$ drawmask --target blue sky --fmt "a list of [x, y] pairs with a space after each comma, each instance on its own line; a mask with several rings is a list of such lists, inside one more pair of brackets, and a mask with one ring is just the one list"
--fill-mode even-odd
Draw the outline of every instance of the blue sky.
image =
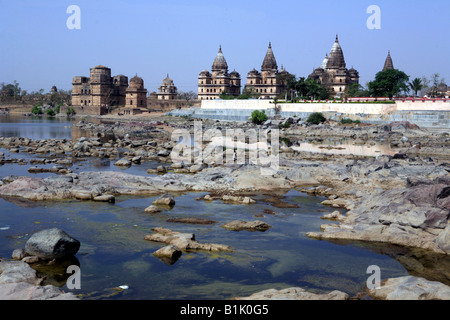
[[[245, 83], [247, 73], [253, 68], [260, 68], [270, 40], [279, 66], [283, 64], [288, 71], [298, 76], [308, 76], [314, 68], [319, 66], [338, 34], [348, 68], [355, 67], [360, 73], [360, 83], [366, 85], [382, 68], [389, 49], [396, 67], [407, 73], [411, 78], [427, 76], [438, 73], [450, 83], [449, 52], [450, 0], [390, 0], [318, 0], [314, 1], [284, 0], [277, 1], [231, 0], [224, 1], [204, 0], [167, 0], [163, 1], [141, 0], [0, 0], [0, 83], [18, 81], [22, 89], [33, 91], [44, 89], [47, 93], [53, 85], [66, 90], [71, 89], [72, 76], [89, 76], [89, 68], [101, 64], [110, 67], [113, 75], [124, 74], [130, 78], [136, 74], [142, 77], [149, 92], [156, 91], [167, 72], [181, 91], [197, 91], [197, 75], [204, 69], [210, 69], [220, 44], [230, 69], [237, 69]], [[69, 30], [65, 24], [70, 15], [66, 11], [70, 5], [78, 5], [81, 10], [81, 30]], [[366, 11], [371, 4], [381, 8], [381, 30], [369, 30], [365, 23], [370, 16]]]

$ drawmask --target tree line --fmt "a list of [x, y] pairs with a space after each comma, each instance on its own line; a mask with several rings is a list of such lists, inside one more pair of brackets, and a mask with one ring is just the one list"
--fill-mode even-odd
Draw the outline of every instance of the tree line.
[[7, 104], [20, 104], [38, 106], [42, 106], [47, 104], [51, 106], [56, 107], [61, 106], [65, 104], [70, 105], [71, 103], [71, 90], [66, 91], [64, 90], [48, 91], [50, 92], [45, 93], [43, 88], [38, 91], [29, 92], [26, 90], [21, 89], [19, 84], [17, 81], [13, 81], [13, 83], [0, 83], [0, 104], [4, 105]]
[[[350, 84], [343, 94], [343, 98], [358, 97], [388, 97], [390, 98], [411, 96], [426, 95], [431, 98], [438, 98], [445, 97], [446, 90], [448, 90], [444, 79], [437, 73], [433, 74], [429, 79], [426, 77], [412, 79], [403, 71], [395, 69], [377, 72], [374, 80], [367, 83], [365, 87], [358, 83]], [[333, 98], [329, 91], [325, 87], [308, 77], [297, 77], [293, 74], [285, 74], [277, 74], [277, 81], [283, 84], [284, 89], [282, 93], [275, 98], [275, 100], [295, 101], [302, 100], [324, 100]], [[245, 86], [242, 93], [237, 99], [259, 98], [261, 94], [256, 92], [254, 88]], [[234, 99], [235, 97], [223, 92], [220, 96], [221, 99]]]

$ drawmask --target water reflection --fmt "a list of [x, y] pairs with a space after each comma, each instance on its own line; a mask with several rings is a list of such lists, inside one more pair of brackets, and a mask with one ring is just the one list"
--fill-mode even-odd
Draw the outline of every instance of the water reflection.
[[73, 274], [67, 273], [67, 268], [72, 265], [80, 266], [79, 260], [75, 257], [72, 257], [61, 260], [53, 261], [41, 261], [30, 266], [35, 269], [40, 277], [44, 278], [42, 285], [51, 285], [62, 288], [61, 287], [65, 286], [68, 278]]
[[82, 137], [90, 137], [89, 132], [87, 132], [74, 125], [77, 121], [63, 117], [36, 117], [34, 116], [26, 117], [19, 115], [0, 115], [0, 137], [25, 137], [33, 140], [44, 139], [78, 139]]
[[448, 255], [435, 253], [428, 250], [417, 248], [410, 248], [394, 245], [384, 243], [343, 240], [329, 240], [329, 242], [344, 246], [351, 246], [363, 248], [375, 253], [389, 256], [400, 262], [410, 275], [425, 278], [431, 281], [438, 281], [450, 286], [450, 256]]

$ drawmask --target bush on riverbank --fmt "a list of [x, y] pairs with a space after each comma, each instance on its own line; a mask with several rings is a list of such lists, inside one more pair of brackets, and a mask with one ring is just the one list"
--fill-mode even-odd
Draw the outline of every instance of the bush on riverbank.
[[34, 115], [38, 115], [43, 114], [42, 107], [38, 105], [36, 105], [31, 109], [31, 113], [36, 114]]
[[67, 107], [67, 111], [66, 112], [67, 116], [71, 116], [76, 114], [75, 110], [73, 110], [75, 109], [71, 107]]
[[268, 118], [264, 111], [254, 110], [251, 115], [252, 122], [255, 124], [259, 124], [257, 125], [264, 123]]
[[326, 118], [322, 115], [324, 114], [317, 112], [313, 112], [315, 113], [310, 114], [307, 120], [308, 123], [317, 124], [315, 125], [322, 123], [326, 121]]
[[347, 118], [342, 118], [340, 122], [342, 124], [359, 124], [361, 123], [360, 120], [354, 120]]

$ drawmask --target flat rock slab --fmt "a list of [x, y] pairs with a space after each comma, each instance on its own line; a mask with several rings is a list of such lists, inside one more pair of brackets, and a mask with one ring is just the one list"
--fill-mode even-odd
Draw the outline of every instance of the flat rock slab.
[[70, 293], [64, 293], [57, 288], [51, 285], [43, 286], [37, 286], [29, 283], [23, 282], [17, 283], [0, 283], [0, 300], [79, 300], [74, 294]]
[[167, 220], [167, 222], [185, 223], [188, 224], [197, 224], [206, 225], [213, 224], [217, 223], [217, 221], [205, 219], [197, 218], [186, 217], [188, 218], [172, 218]]
[[327, 293], [323, 294], [313, 293], [307, 291], [301, 288], [295, 287], [284, 289], [281, 290], [270, 289], [255, 293], [247, 297], [237, 297], [232, 300], [349, 300], [350, 296], [344, 292], [338, 291], [334, 291]]
[[182, 250], [198, 250], [215, 251], [213, 252], [222, 251], [232, 251], [232, 249], [229, 245], [218, 244], [200, 243], [195, 239], [195, 235], [191, 233], [183, 233], [175, 232], [169, 229], [163, 228], [155, 228], [152, 230], [156, 233], [147, 235], [143, 238], [146, 240], [151, 241], [161, 242], [176, 246]]
[[257, 220], [249, 222], [239, 220], [235, 220], [222, 225], [222, 227], [229, 230], [238, 231], [244, 230], [251, 231], [265, 231], [272, 227], [268, 224], [264, 222]]
[[162, 211], [162, 209], [155, 205], [151, 205], [145, 209], [143, 210], [147, 213], [153, 214], [154, 213], [158, 213]]
[[115, 202], [115, 198], [114, 195], [105, 195], [107, 194], [103, 195], [97, 196], [93, 198], [94, 201], [105, 202], [113, 203]]
[[391, 278], [381, 282], [380, 287], [375, 289], [369, 289], [368, 293], [373, 299], [392, 300], [450, 300], [450, 287], [440, 282], [425, 280], [427, 279], [411, 276], [404, 276], [406, 277]]

